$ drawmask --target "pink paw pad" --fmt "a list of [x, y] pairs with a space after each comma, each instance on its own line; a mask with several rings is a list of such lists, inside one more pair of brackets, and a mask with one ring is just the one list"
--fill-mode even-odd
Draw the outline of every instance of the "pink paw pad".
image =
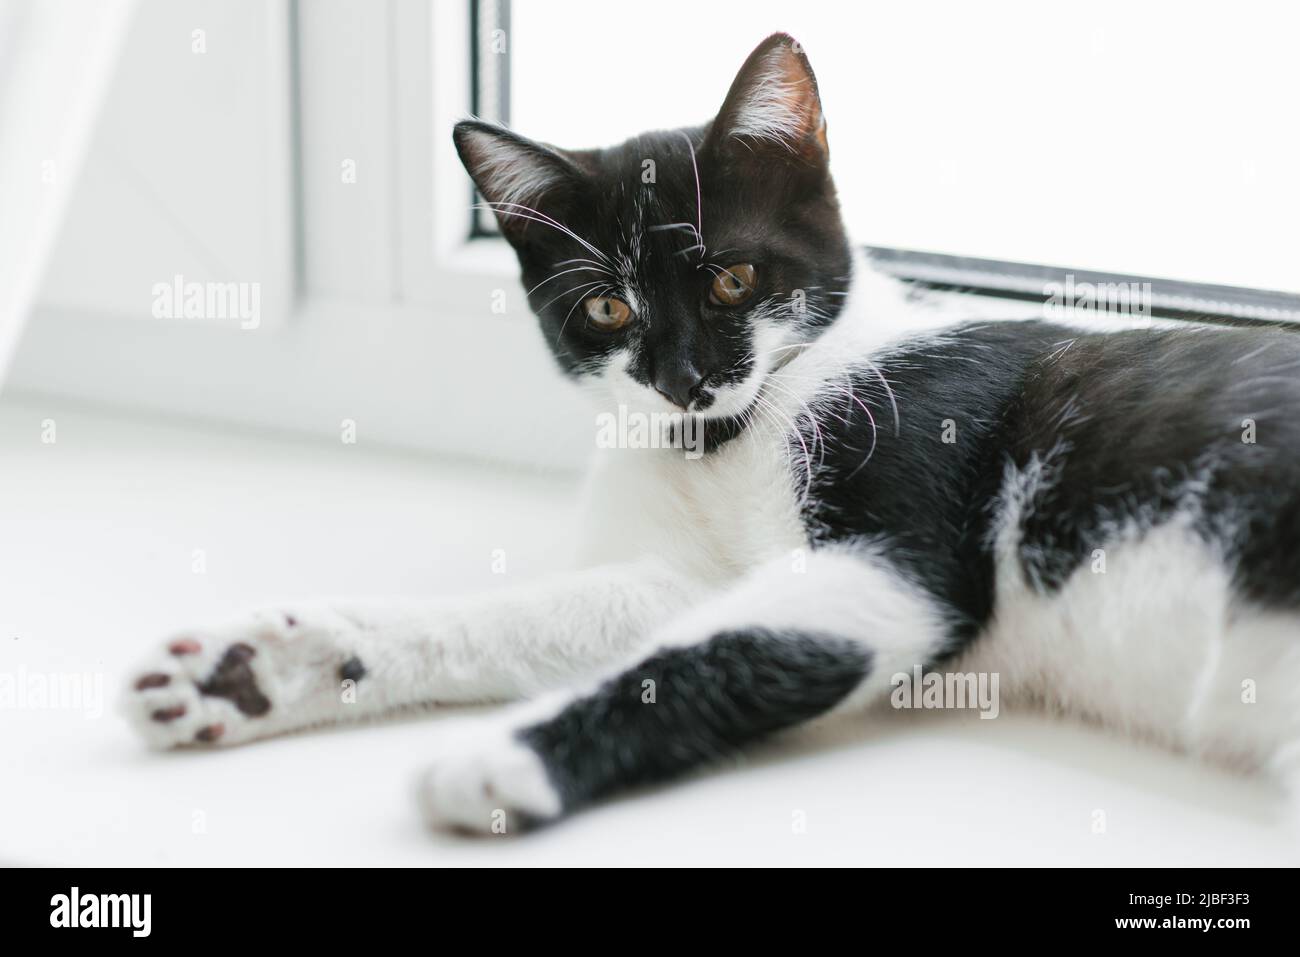
[[223, 724], [218, 723], [201, 728], [195, 735], [195, 740], [202, 743], [211, 743], [217, 741], [224, 733], [225, 729]]

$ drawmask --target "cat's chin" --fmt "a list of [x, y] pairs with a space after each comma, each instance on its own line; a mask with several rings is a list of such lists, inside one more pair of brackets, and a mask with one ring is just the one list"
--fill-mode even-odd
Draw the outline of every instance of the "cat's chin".
[[692, 409], [689, 411], [707, 421], [717, 421], [745, 417], [752, 412], [756, 405], [756, 396], [761, 389], [755, 387], [737, 390], [732, 394], [716, 397], [704, 409]]

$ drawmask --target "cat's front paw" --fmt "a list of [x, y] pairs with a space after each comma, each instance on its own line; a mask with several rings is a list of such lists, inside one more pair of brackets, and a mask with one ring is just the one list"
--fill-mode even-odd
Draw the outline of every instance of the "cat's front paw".
[[262, 612], [223, 628], [195, 630], [170, 639], [131, 675], [121, 703], [124, 714], [149, 746], [159, 748], [239, 743], [319, 721], [332, 702], [340, 679], [357, 678], [365, 671], [358, 658], [348, 658], [337, 627], [331, 622], [308, 620], [292, 612]]
[[537, 754], [505, 732], [487, 735], [477, 744], [437, 761], [420, 778], [417, 789], [417, 799], [426, 822], [435, 829], [488, 834], [509, 834], [526, 830], [557, 818], [562, 810], [562, 802]]

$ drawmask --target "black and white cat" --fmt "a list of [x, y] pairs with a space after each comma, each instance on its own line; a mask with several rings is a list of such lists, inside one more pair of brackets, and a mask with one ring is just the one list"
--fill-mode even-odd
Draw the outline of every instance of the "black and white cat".
[[816, 80], [799, 45], [782, 33], [766, 39], [745, 62], [715, 120], [702, 127], [647, 134], [608, 150], [562, 151], [478, 121], [456, 126], [456, 148], [518, 256], [530, 301], [561, 368], [608, 409], [674, 414], [680, 440], [701, 423], [701, 455], [674, 448], [600, 450], [590, 476], [590, 566], [565, 578], [473, 599], [334, 603], [278, 609], [171, 639], [136, 675], [125, 702], [136, 727], [152, 746], [223, 745], [422, 704], [529, 700], [488, 720], [459, 754], [442, 756], [421, 779], [419, 803], [433, 825], [485, 831], [552, 820], [625, 787], [670, 778], [761, 737], [826, 714], [888, 706], [894, 677], [914, 669], [999, 674], [1003, 700], [1064, 709], [1229, 765], [1292, 777], [1300, 760], [1300, 338], [1287, 332], [1193, 326], [1116, 330], [1033, 320], [952, 324], [918, 306], [853, 252], [839, 216]]

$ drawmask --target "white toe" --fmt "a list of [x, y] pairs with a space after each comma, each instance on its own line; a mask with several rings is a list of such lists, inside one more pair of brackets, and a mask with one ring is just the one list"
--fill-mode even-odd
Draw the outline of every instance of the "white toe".
[[419, 783], [418, 800], [425, 819], [431, 827], [487, 833], [512, 833], [522, 829], [529, 821], [544, 820], [558, 816], [562, 808], [560, 797], [550, 782], [542, 763], [535, 751], [507, 737], [493, 743], [441, 759], [425, 772]]

